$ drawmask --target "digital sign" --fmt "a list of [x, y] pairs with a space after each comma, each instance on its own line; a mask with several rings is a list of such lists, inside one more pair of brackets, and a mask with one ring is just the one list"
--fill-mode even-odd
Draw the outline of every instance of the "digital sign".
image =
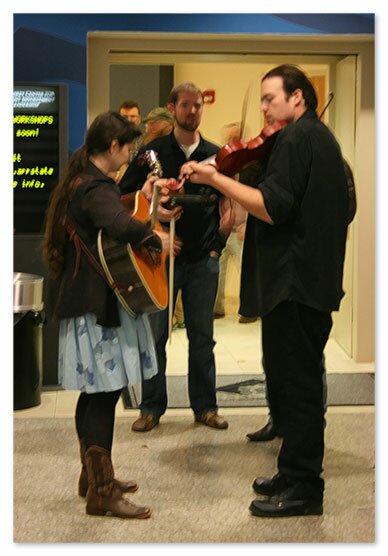
[[67, 155], [67, 94], [66, 87], [61, 85], [19, 84], [14, 86], [13, 102], [14, 106], [14, 153], [13, 157], [14, 227], [15, 233], [41, 233], [43, 229], [44, 218], [48, 202], [53, 189], [58, 182], [61, 170], [66, 161]]

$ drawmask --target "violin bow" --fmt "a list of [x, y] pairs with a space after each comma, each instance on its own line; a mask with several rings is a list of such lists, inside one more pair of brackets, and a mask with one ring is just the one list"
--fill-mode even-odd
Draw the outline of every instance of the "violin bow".
[[333, 91], [329, 92], [328, 100], [327, 100], [326, 104], [318, 117], [320, 121], [334, 98], [335, 94]]
[[173, 215], [170, 221], [170, 235], [169, 258], [169, 293], [168, 316], [168, 328], [169, 342], [171, 345], [172, 339], [173, 313], [173, 304], [174, 300], [173, 296], [174, 288], [174, 248], [175, 226], [175, 218]]
[[247, 112], [249, 100], [252, 92], [253, 86], [253, 82], [251, 82], [248, 86], [248, 87], [245, 93], [242, 105], [241, 117], [240, 134], [240, 139], [243, 139], [244, 137], [245, 130], [247, 118]]

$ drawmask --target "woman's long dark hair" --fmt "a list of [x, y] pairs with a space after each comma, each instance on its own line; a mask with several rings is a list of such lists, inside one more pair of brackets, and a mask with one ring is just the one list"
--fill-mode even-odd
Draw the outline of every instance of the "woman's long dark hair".
[[62, 272], [64, 251], [67, 239], [66, 228], [66, 223], [69, 203], [76, 187], [80, 182], [79, 178], [85, 170], [90, 156], [106, 152], [110, 147], [113, 140], [117, 140], [120, 146], [131, 142], [142, 133], [139, 128], [116, 112], [110, 111], [98, 115], [91, 124], [87, 132], [84, 145], [73, 153], [69, 161], [65, 174], [53, 191], [45, 219], [45, 228], [43, 244], [43, 257], [49, 269], [49, 276], [54, 279], [58, 278]]

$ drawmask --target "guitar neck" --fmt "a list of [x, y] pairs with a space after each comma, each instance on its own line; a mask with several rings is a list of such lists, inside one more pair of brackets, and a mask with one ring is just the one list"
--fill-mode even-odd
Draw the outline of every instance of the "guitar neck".
[[[157, 218], [157, 212], [160, 194], [160, 187], [156, 185], [156, 181], [153, 188], [153, 192], [150, 204], [150, 209], [148, 222], [151, 228], [154, 229], [156, 224]], [[156, 176], [158, 178], [162, 178], [163, 172], [159, 160], [155, 151], [151, 150], [146, 150], [145, 155], [146, 159], [151, 171], [150, 175], [148, 177], [152, 176]]]
[[159, 201], [160, 193], [160, 187], [154, 184], [153, 192], [151, 200], [150, 205], [149, 217], [148, 222], [152, 230], [153, 229], [154, 229], [156, 224], [157, 218], [157, 210]]

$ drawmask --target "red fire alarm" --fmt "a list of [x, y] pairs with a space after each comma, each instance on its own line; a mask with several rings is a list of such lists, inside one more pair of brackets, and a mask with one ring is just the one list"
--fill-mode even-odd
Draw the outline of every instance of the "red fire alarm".
[[215, 90], [211, 89], [208, 89], [203, 91], [204, 101], [205, 104], [213, 104], [215, 101]]

